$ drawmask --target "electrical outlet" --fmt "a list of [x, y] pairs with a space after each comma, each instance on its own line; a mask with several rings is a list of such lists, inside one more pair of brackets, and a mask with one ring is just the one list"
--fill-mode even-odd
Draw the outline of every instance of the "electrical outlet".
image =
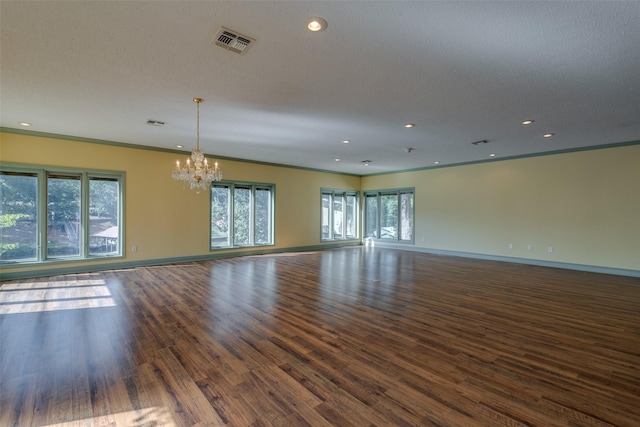
[[549, 254], [550, 253], [553, 253], [553, 247], [551, 246], [549, 246], [547, 250]]
[[137, 252], [137, 247], [138, 246], [134, 245], [131, 247], [131, 251], [133, 252]]
[[528, 252], [529, 251], [532, 251], [533, 249], [533, 247], [530, 243], [527, 247]]
[[511, 243], [508, 244], [508, 249], [512, 250], [513, 248], [513, 244]]

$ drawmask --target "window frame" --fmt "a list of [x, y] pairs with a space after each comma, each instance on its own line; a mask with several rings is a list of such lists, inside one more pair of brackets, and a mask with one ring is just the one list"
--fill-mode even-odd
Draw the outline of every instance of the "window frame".
[[[214, 251], [235, 248], [262, 247], [275, 245], [275, 195], [276, 185], [268, 183], [259, 183], [228, 181], [219, 181], [211, 184], [209, 202], [209, 250]], [[226, 244], [222, 245], [214, 245], [212, 241], [213, 225], [213, 190], [220, 187], [228, 188], [228, 196], [226, 213], [228, 221], [228, 226]], [[249, 243], [236, 244], [235, 239], [235, 217], [235, 188], [242, 189], [250, 188], [249, 213]], [[269, 190], [270, 198], [268, 209], [269, 242], [256, 242], [257, 228], [257, 223], [256, 219], [258, 215], [257, 209], [256, 196], [257, 192]]]
[[[415, 244], [415, 188], [409, 188], [388, 189], [380, 190], [367, 190], [363, 192], [363, 199], [364, 201], [362, 211], [363, 233], [363, 239], [368, 239], [381, 242], [389, 242], [405, 244]], [[381, 229], [383, 228], [382, 213], [383, 208], [381, 203], [382, 197], [387, 197], [390, 196], [396, 196], [396, 234], [394, 238], [385, 237], [381, 237]], [[411, 209], [411, 239], [402, 239], [403, 222], [402, 219], [402, 197], [407, 194], [411, 194], [413, 203]], [[370, 209], [367, 200], [374, 197], [376, 201], [376, 211], [371, 220], [375, 220], [374, 235], [369, 235], [370, 222], [368, 209]]]
[[[0, 168], [0, 174], [14, 175], [35, 176], [37, 181], [36, 188], [36, 231], [37, 235], [35, 259], [21, 260], [0, 260], [0, 265], [4, 268], [19, 267], [33, 265], [89, 261], [117, 258], [123, 258], [125, 254], [124, 232], [125, 228], [125, 183], [126, 173], [122, 171], [99, 170], [65, 167], [43, 166], [12, 163], [1, 163]], [[48, 206], [49, 202], [48, 191], [48, 179], [60, 177], [70, 177], [77, 178], [80, 182], [79, 231], [78, 235], [79, 245], [79, 254], [68, 256], [49, 256], [48, 251]], [[89, 187], [90, 181], [95, 179], [112, 180], [118, 182], [118, 205], [117, 209], [118, 231], [118, 241], [115, 251], [104, 254], [91, 253], [90, 246], [90, 207], [91, 203]]]
[[[360, 232], [360, 192], [356, 190], [333, 189], [329, 188], [322, 188], [320, 200], [321, 209], [320, 214], [320, 241], [322, 242], [359, 240]], [[350, 236], [347, 229], [347, 219], [349, 206], [348, 197], [354, 197], [354, 207], [356, 211], [353, 217], [355, 224], [353, 225], [354, 235]], [[342, 231], [341, 235], [336, 233], [335, 212], [334, 206], [337, 197], [341, 198], [342, 218], [341, 217]], [[328, 223], [328, 232], [324, 231], [325, 223], [325, 210], [324, 201], [328, 197], [327, 217]]]

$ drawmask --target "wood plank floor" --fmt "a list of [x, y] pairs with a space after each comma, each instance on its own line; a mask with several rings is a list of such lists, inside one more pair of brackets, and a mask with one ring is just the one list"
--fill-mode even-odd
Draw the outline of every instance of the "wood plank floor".
[[0, 426], [465, 426], [640, 426], [640, 279], [376, 248], [353, 247], [319, 252], [281, 254], [4, 282], [0, 286]]

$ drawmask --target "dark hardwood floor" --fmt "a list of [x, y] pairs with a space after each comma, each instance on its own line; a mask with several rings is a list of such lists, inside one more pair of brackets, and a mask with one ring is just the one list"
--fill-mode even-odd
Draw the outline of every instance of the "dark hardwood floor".
[[355, 247], [318, 252], [271, 255], [4, 282], [0, 286], [0, 426], [206, 426], [624, 426], [640, 426], [640, 279], [376, 248]]

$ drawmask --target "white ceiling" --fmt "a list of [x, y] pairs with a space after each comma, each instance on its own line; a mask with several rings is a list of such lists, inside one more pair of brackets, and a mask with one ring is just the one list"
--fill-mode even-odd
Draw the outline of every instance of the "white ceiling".
[[[190, 151], [196, 140], [196, 96], [206, 99], [201, 106], [201, 146], [208, 155], [261, 161], [362, 175], [424, 167], [487, 160], [491, 152], [500, 158], [640, 140], [640, 1], [500, 1], [496, 2], [360, 1], [104, 1], [1, 1], [1, 127], [17, 129], [24, 120], [35, 131], [172, 149], [181, 144]], [[216, 46], [213, 41], [221, 25], [258, 40], [243, 56]], [[306, 29], [306, 19], [320, 15], [329, 23], [325, 31], [313, 34]], [[150, 119], [167, 122], [163, 128], [145, 124]], [[523, 119], [535, 119], [534, 125], [522, 126]], [[556, 134], [551, 139], [541, 137], [546, 131]], [[417, 124], [412, 130], [402, 126], [409, 122]], [[470, 144], [488, 138], [489, 144]], [[373, 161], [366, 168], [361, 160]]]

